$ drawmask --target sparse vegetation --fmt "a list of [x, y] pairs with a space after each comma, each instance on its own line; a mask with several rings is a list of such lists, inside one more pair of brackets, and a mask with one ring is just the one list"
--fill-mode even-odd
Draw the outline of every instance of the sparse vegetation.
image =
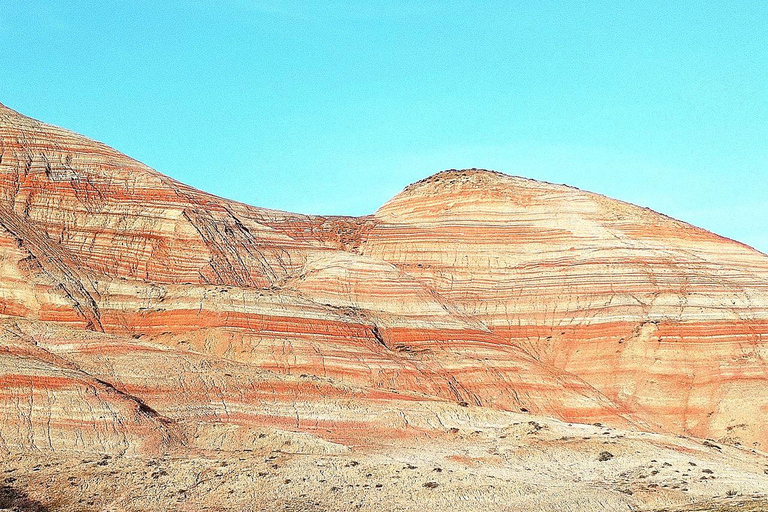
[[598, 456], [598, 460], [602, 462], [610, 460], [615, 456], [613, 454], [607, 451], [602, 451]]

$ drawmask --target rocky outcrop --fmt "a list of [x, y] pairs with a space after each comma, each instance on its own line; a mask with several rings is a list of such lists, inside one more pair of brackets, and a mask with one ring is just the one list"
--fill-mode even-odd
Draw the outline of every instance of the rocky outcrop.
[[139, 398], [116, 388], [111, 384], [83, 371], [70, 361], [44, 349], [17, 324], [8, 322], [2, 325], [0, 350], [0, 450], [16, 450], [20, 448], [49, 451], [96, 451], [114, 453], [143, 453], [156, 452], [178, 444], [179, 438], [177, 430], [170, 420], [160, 415]]
[[[414, 402], [446, 402], [534, 412], [574, 421], [604, 421], [627, 425], [631, 416], [577, 377], [544, 364], [494, 335], [485, 325], [462, 314], [431, 289], [389, 263], [356, 254], [356, 242], [371, 224], [364, 221], [310, 217], [255, 208], [211, 196], [184, 186], [103, 145], [2, 108], [0, 114], [3, 154], [0, 164], [0, 239], [3, 243], [2, 306], [9, 321], [23, 320], [27, 338], [116, 390], [136, 398], [174, 424], [185, 443], [184, 430], [199, 422], [228, 422], [246, 427], [267, 424], [322, 432], [326, 438], [354, 438], [354, 430], [409, 428], [413, 421], [402, 422], [401, 414], [416, 411]], [[81, 411], [66, 408], [43, 413], [58, 418], [62, 429]], [[362, 412], [339, 421], [338, 400], [352, 401]], [[20, 438], [9, 445], [38, 446], [37, 439]], [[379, 407], [399, 411], [396, 420], [386, 420]], [[361, 406], [371, 400], [389, 405]], [[53, 395], [43, 382], [37, 388]]]
[[768, 401], [764, 337], [768, 332], [768, 258], [747, 247], [644, 209], [574, 189], [477, 170], [443, 172], [407, 188], [372, 216], [361, 218], [308, 216], [257, 208], [209, 195], [172, 180], [102, 144], [0, 107], [0, 356], [5, 357], [0, 376], [0, 434], [6, 449], [90, 450], [137, 453], [179, 449], [247, 446], [254, 429], [272, 428], [312, 434], [312, 449], [329, 450], [445, 430], [446, 419], [458, 410], [473, 418], [498, 410], [537, 414], [571, 422], [598, 423], [766, 445], [763, 417]]
[[728, 438], [765, 447], [768, 440], [761, 419], [768, 411], [768, 376], [766, 362], [768, 331], [768, 257], [754, 249], [645, 209], [566, 186], [553, 185], [482, 170], [446, 171], [410, 186], [375, 213], [376, 226], [360, 240], [361, 253], [388, 261], [438, 293], [468, 316], [481, 322], [510, 345], [520, 347], [538, 360], [579, 376], [619, 405], [668, 431], [706, 437]]

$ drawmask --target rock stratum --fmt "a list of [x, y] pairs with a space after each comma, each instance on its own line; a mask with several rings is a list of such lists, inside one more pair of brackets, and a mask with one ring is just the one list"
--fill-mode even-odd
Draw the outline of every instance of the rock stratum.
[[741, 244], [649, 210], [577, 189], [476, 169], [444, 171], [410, 186], [370, 216], [358, 218], [303, 215], [258, 208], [210, 195], [175, 181], [99, 142], [26, 117], [0, 104], [0, 450], [5, 483], [0, 488], [0, 507], [28, 510], [415, 510], [652, 510], [673, 507], [701, 510], [759, 503], [768, 492], [768, 300], [768, 256]]

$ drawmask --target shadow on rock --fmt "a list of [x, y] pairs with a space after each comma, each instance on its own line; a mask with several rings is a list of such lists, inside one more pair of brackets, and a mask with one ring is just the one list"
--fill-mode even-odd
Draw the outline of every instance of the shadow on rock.
[[46, 507], [39, 502], [28, 497], [26, 493], [3, 484], [0, 488], [0, 509], [8, 509], [19, 512], [50, 512], [50, 509]]

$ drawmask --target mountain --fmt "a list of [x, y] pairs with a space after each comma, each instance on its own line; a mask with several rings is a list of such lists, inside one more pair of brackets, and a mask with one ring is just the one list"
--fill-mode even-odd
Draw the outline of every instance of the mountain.
[[[91, 473], [100, 492], [87, 499], [88, 486], [71, 485], [81, 501], [56, 504], [65, 510], [138, 506], [129, 495], [114, 497], [102, 468], [117, 465], [128, 489], [156, 489], [152, 502], [176, 507], [163, 492], [183, 483], [186, 506], [200, 509], [215, 489], [191, 491], [189, 482], [147, 482], [135, 476], [144, 462], [171, 457], [168, 469], [176, 473], [217, 464], [241, 463], [264, 453], [294, 454], [270, 474], [294, 482], [308, 461], [334, 466], [337, 480], [365, 486], [360, 466], [381, 468], [392, 479], [405, 455], [461, 475], [420, 487], [418, 502], [439, 510], [434, 489], [447, 499], [462, 494], [462, 478], [487, 487], [493, 474], [476, 466], [489, 464], [516, 486], [515, 501], [523, 509], [591, 510], [597, 502], [617, 506], [685, 504], [733, 491], [768, 494], [762, 451], [767, 444], [768, 257], [748, 247], [642, 208], [580, 190], [477, 169], [444, 171], [410, 186], [367, 218], [309, 216], [253, 207], [204, 193], [171, 179], [99, 142], [34, 120], [0, 105], [0, 444], [5, 472], [27, 472], [23, 485], [0, 488], [0, 504], [42, 499], [36, 506], [50, 507], [62, 476]], [[262, 507], [297, 507], [323, 509], [322, 473], [296, 493], [261, 483]], [[692, 467], [720, 464], [723, 475], [713, 484], [707, 474], [666, 484], [641, 466], [660, 454]], [[506, 490], [485, 504], [478, 495], [466, 502], [467, 510], [510, 503]], [[401, 498], [384, 492], [365, 507], [395, 506]], [[621, 460], [624, 477], [593, 477]], [[604, 443], [614, 446], [609, 458], [585, 457]], [[521, 449], [537, 476], [519, 474]], [[570, 494], [557, 490], [564, 478], [583, 490]], [[522, 498], [535, 488], [549, 496], [541, 502]], [[69, 469], [48, 475], [46, 459]], [[355, 509], [363, 492], [343, 492]], [[222, 479], [236, 493], [237, 473]], [[57, 484], [41, 488], [43, 475]]]
[[766, 360], [768, 335], [768, 257], [754, 249], [643, 208], [572, 188], [475, 170], [443, 172], [411, 186], [377, 211], [375, 227], [362, 243], [364, 254], [391, 262], [484, 325], [510, 345], [519, 347], [538, 360], [580, 377], [624, 409], [666, 431], [701, 437], [718, 437], [766, 448], [768, 432], [758, 419], [768, 412]]

